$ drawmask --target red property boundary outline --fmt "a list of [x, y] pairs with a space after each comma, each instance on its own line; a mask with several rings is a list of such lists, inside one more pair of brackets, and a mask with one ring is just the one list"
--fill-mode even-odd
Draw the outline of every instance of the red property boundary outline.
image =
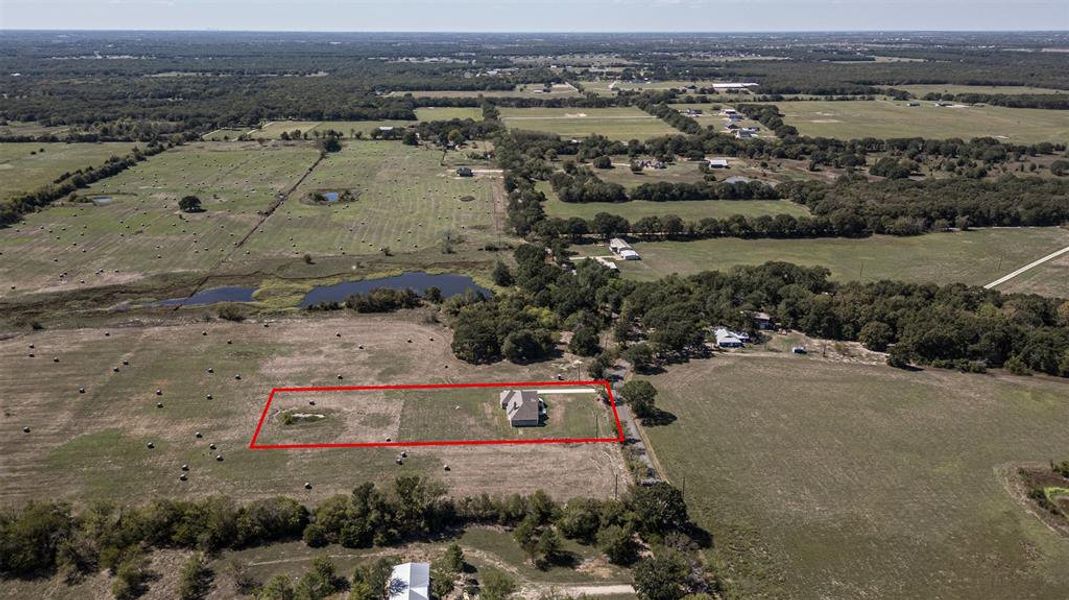
[[[624, 442], [625, 437], [611, 386], [607, 380], [590, 380], [585, 381], [503, 382], [486, 382], [447, 384], [420, 384], [398, 385], [290, 387], [272, 388], [263, 408], [248, 448], [254, 450], [389, 447], [444, 446], [507, 445], [597, 443]], [[602, 386], [607, 393], [616, 428], [616, 437], [511, 439], [469, 440], [423, 440], [379, 442], [315, 443], [261, 444], [257, 442], [276, 393], [304, 393], [350, 391], [452, 389], [517, 387], [527, 388], [536, 387]]]

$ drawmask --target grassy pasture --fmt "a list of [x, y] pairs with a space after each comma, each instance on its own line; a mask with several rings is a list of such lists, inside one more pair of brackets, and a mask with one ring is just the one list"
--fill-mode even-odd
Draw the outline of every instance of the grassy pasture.
[[1064, 298], [1069, 298], [1069, 254], [1064, 254], [1060, 256], [1034, 268], [998, 286], [998, 290], [1006, 292], [1031, 293]]
[[612, 417], [607, 407], [597, 402], [594, 394], [539, 394], [547, 404], [547, 418], [541, 426], [516, 428], [509, 425], [505, 410], [500, 407], [498, 395], [503, 388], [452, 389], [326, 392], [311, 394], [278, 393], [272, 405], [271, 416], [258, 441], [262, 443], [348, 443], [398, 441], [489, 440], [552, 438], [588, 438], [597, 436], [610, 437], [612, 432], [606, 430]]
[[10, 121], [5, 124], [0, 126], [0, 136], [35, 136], [52, 135], [61, 136], [71, 129], [67, 126], [48, 126], [35, 122], [28, 122]]
[[[567, 367], [555, 364], [471, 366], [452, 357], [448, 328], [418, 323], [416, 316], [350, 316], [274, 321], [268, 329], [258, 323], [194, 323], [144, 327], [57, 329], [14, 335], [0, 341], [0, 384], [5, 389], [0, 450], [6, 468], [0, 470], [0, 506], [44, 497], [82, 502], [154, 497], [197, 497], [218, 493], [246, 500], [285, 493], [311, 502], [335, 493], [346, 493], [361, 481], [386, 481], [399, 473], [416, 471], [433, 475], [459, 494], [530, 492], [541, 487], [558, 497], [611, 495], [614, 472], [623, 475], [622, 458], [610, 444], [524, 446], [413, 448], [403, 468], [394, 464], [395, 449], [367, 449], [305, 451], [249, 450], [247, 446], [271, 387], [477, 381], [545, 381]], [[181, 464], [190, 464], [189, 481], [178, 481]], [[311, 492], [303, 489], [305, 481], [314, 483]]]
[[600, 134], [613, 139], [625, 140], [634, 139], [645, 139], [679, 132], [659, 119], [634, 107], [614, 107], [610, 108], [500, 108], [501, 117], [507, 126], [514, 129], [541, 131], [556, 134], [566, 138], [585, 137], [595, 134]]
[[938, 107], [929, 102], [922, 102], [920, 106], [910, 107], [904, 102], [878, 101], [801, 101], [777, 103], [787, 123], [796, 127], [804, 135], [850, 139], [868, 137], [884, 138], [905, 137], [948, 138], [955, 137], [964, 139], [987, 136], [1014, 143], [1063, 142], [1069, 140], [1069, 115], [1065, 111], [988, 106], [976, 107]]
[[[51, 291], [135, 280], [153, 273], [209, 270], [260, 220], [257, 212], [269, 208], [279, 192], [294, 184], [319, 154], [312, 146], [260, 146], [254, 143], [205, 142], [183, 146], [163, 153], [117, 175], [92, 185], [82, 196], [111, 196], [110, 204], [76, 203], [58, 204], [27, 216], [23, 222], [0, 231], [0, 295], [16, 295], [28, 290]], [[194, 214], [181, 214], [177, 209], [177, 200], [190, 193], [201, 198], [206, 211]]]
[[122, 157], [128, 154], [138, 144], [125, 142], [108, 143], [0, 143], [0, 201], [20, 193], [29, 192], [49, 184], [65, 172], [71, 172], [87, 167], [100, 167], [112, 156]]
[[[497, 183], [486, 174], [471, 178], [458, 178], [452, 169], [438, 164], [442, 153], [392, 142], [364, 141], [347, 143], [341, 152], [329, 155], [249, 241], [246, 249], [254, 256], [300, 256], [307, 252], [317, 256], [343, 253], [347, 255], [376, 254], [385, 246], [396, 253], [417, 252], [440, 247], [446, 233], [474, 245], [500, 238], [493, 228], [493, 200]], [[359, 196], [355, 202], [326, 205], [309, 204], [304, 199], [313, 192], [351, 190]], [[475, 199], [469, 201], [460, 200], [469, 196]]]
[[542, 85], [526, 84], [517, 86], [512, 90], [435, 90], [399, 91], [391, 92], [389, 96], [404, 96], [409, 95], [419, 98], [476, 98], [480, 97], [491, 98], [507, 97], [538, 98], [562, 98], [579, 97], [580, 93], [572, 86], [568, 84], [554, 84], [549, 92], [542, 92]]
[[1048, 378], [1003, 378], [932, 370], [913, 374], [880, 366], [826, 362], [815, 357], [729, 355], [673, 368], [651, 380], [660, 392], [657, 404], [678, 418], [669, 426], [646, 428], [657, 457], [677, 486], [684, 481], [690, 513], [711, 530], [717, 542], [710, 555], [726, 583], [729, 598], [943, 598], [948, 600], [987, 597], [1060, 599], [1069, 585], [1069, 543], [1025, 510], [1006, 489], [1006, 471], [1021, 463], [1041, 463], [1066, 454], [1064, 424], [1069, 418], [1069, 386]]
[[457, 119], [470, 119], [478, 121], [483, 119], [481, 108], [475, 107], [425, 107], [415, 109], [416, 117], [421, 121], [437, 121]]
[[[884, 279], [941, 283], [960, 282], [975, 285], [982, 285], [1069, 244], [1069, 230], [1058, 228], [1036, 228], [1032, 229], [993, 229], [954, 233], [939, 233], [913, 237], [876, 236], [860, 239], [749, 240], [729, 238], [673, 242], [640, 242], [633, 244], [643, 260], [619, 263], [623, 274], [634, 279], [653, 280], [671, 273], [689, 274], [707, 270], [724, 270], [736, 265], [753, 265], [771, 261], [784, 261], [802, 265], [822, 265], [830, 268], [834, 279], [873, 281]], [[582, 254], [606, 254], [608, 249], [603, 246], [576, 246]]]
[[1069, 90], [1064, 90], [1023, 86], [996, 86], [974, 85], [938, 84], [911, 84], [903, 86], [893, 86], [897, 89], [903, 89], [918, 97], [922, 97], [929, 93], [954, 94], [986, 94], [997, 95], [1004, 94], [1008, 95], [1027, 94], [1062, 94], [1069, 93]]

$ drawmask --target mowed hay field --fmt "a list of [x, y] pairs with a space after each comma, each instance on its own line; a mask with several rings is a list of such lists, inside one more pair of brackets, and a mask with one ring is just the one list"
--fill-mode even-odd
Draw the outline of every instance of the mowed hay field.
[[499, 394], [506, 388], [441, 388], [424, 390], [357, 390], [310, 392], [276, 392], [268, 418], [256, 444], [329, 443], [356, 443], [464, 440], [517, 440], [615, 437], [615, 425], [609, 407], [597, 401], [593, 388], [587, 393], [538, 393], [547, 405], [546, 418], [540, 426], [512, 427], [499, 403]]
[[670, 426], [646, 428], [656, 455], [674, 484], [683, 486], [691, 514], [714, 534], [715, 545], [710, 552], [731, 598], [939, 598], [943, 599], [1004, 598], [1065, 599], [1069, 583], [1069, 539], [1047, 528], [1007, 491], [1007, 476], [1016, 465], [1064, 458], [1069, 451], [1065, 425], [1069, 420], [1069, 385], [1049, 378], [1009, 378], [931, 370], [914, 373], [884, 367], [825, 362], [813, 357], [733, 355], [693, 362], [650, 379], [659, 390], [658, 405], [678, 417]]
[[30, 192], [50, 184], [61, 175], [89, 167], [100, 167], [112, 156], [122, 157], [130, 153], [137, 144], [130, 142], [108, 143], [0, 143], [0, 202], [19, 193]]
[[1034, 94], [1067, 94], [1069, 90], [1064, 90], [1023, 86], [996, 86], [941, 84], [911, 84], [903, 86], [893, 86], [897, 89], [902, 89], [916, 96], [921, 97], [929, 93], [952, 94], [980, 94], [1003, 95]]
[[[556, 497], [611, 495], [615, 473], [625, 477], [620, 451], [612, 444], [411, 448], [404, 467], [394, 464], [397, 449], [251, 450], [247, 447], [272, 387], [504, 381], [545, 381], [555, 378], [561, 367], [556, 364], [471, 366], [452, 357], [448, 328], [422, 324], [415, 314], [384, 317], [338, 317], [238, 324], [226, 322], [102, 329], [48, 330], [11, 336], [0, 342], [0, 385], [4, 390], [0, 450], [5, 466], [0, 472], [0, 505], [16, 505], [35, 498], [67, 499], [80, 504], [102, 498], [126, 503], [133, 498], [229, 495], [244, 501], [282, 494], [313, 502], [335, 493], [347, 493], [361, 481], [387, 481], [402, 472], [421, 472], [441, 480], [456, 494], [531, 492], [541, 487]], [[180, 482], [181, 464], [189, 464], [188, 481]]]
[[798, 216], [809, 214], [805, 207], [788, 201], [729, 201], [707, 200], [662, 202], [640, 201], [632, 201], [620, 203], [565, 203], [554, 197], [544, 204], [547, 216], [564, 218], [579, 217], [590, 220], [597, 214], [603, 212], [622, 216], [632, 222], [647, 216], [657, 216], [676, 215], [688, 221], [695, 221], [708, 217], [723, 218], [738, 214], [749, 216], [788, 214]]
[[426, 107], [415, 109], [415, 112], [419, 121], [439, 121], [457, 119], [470, 119], [478, 121], [483, 119], [481, 108], [473, 107]]
[[[833, 279], [872, 281], [887, 279], [946, 284], [953, 282], [981, 285], [992, 281], [1069, 244], [1069, 230], [1062, 228], [1024, 228], [1020, 229], [991, 229], [952, 233], [937, 233], [911, 237], [877, 236], [859, 239], [803, 239], [795, 240], [723, 238], [677, 242], [640, 242], [633, 244], [643, 260], [618, 263], [626, 277], [644, 280], [656, 279], [671, 273], [689, 274], [707, 270], [725, 270], [737, 265], [755, 265], [770, 261], [783, 261], [808, 266], [821, 265], [830, 268]], [[574, 247], [584, 254], [604, 254], [608, 252], [605, 246]]]
[[910, 107], [904, 102], [878, 101], [804, 101], [776, 103], [782, 113], [787, 124], [795, 126], [803, 135], [848, 139], [869, 137], [884, 138], [907, 137], [922, 137], [934, 139], [957, 137], [965, 139], [988, 136], [1011, 143], [1064, 142], [1069, 141], [1069, 115], [1068, 111], [987, 106], [938, 107], [925, 100], [915, 107]]
[[996, 289], [1004, 292], [1025, 293], [1032, 293], [1069, 299], [1069, 253], [1057, 257], [1017, 276], [999, 285]]
[[[439, 249], [447, 232], [462, 244], [480, 245], [500, 237], [493, 224], [494, 197], [501, 177], [484, 174], [469, 178], [457, 177], [453, 168], [439, 165], [442, 153], [389, 141], [347, 141], [341, 151], [327, 156], [293, 194], [246, 244], [246, 250], [255, 255], [274, 257], [280, 256], [377, 254], [387, 247], [394, 253], [419, 252], [432, 248]], [[319, 205], [307, 202], [308, 195], [315, 192], [351, 190], [358, 198], [354, 201]]]
[[[319, 152], [310, 146], [260, 146], [255, 143], [224, 143], [204, 142], [171, 149], [117, 175], [90, 186], [81, 196], [110, 196], [111, 202], [102, 206], [92, 203], [60, 203], [26, 216], [25, 221], [0, 231], [0, 295], [11, 296], [31, 291], [51, 291], [130, 281], [161, 272], [200, 271], [214, 268], [259, 221], [258, 211], [268, 210], [280, 192], [295, 184], [314, 162]], [[176, 208], [179, 198], [192, 194], [200, 197], [206, 212], [185, 215]]]
[[675, 134], [679, 132], [659, 119], [635, 107], [614, 107], [610, 108], [500, 108], [501, 118], [508, 127], [515, 129], [547, 132], [569, 138], [587, 137], [596, 133], [617, 140], [645, 139], [663, 135]]

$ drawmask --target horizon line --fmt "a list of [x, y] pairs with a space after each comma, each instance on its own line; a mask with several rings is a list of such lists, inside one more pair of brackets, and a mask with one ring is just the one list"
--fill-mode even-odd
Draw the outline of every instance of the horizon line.
[[192, 29], [92, 28], [68, 28], [48, 29], [32, 27], [0, 27], [0, 32], [87, 32], [102, 33], [109, 32], [142, 33], [287, 33], [357, 34], [380, 33], [441, 34], [759, 34], [782, 33], [983, 33], [1051, 33], [1069, 34], [1069, 29], [855, 29], [793, 29], [741, 30], [691, 30], [687, 29], [641, 30], [506, 30], [471, 30], [365, 29], [248, 29], [214, 28]]

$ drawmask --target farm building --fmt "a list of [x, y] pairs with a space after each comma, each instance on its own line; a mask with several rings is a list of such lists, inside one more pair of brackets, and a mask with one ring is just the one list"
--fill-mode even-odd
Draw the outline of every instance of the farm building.
[[610, 249], [616, 255], [625, 260], [641, 260], [640, 256], [627, 242], [620, 238], [612, 238], [609, 243]]
[[754, 130], [746, 128], [735, 130], [734, 134], [737, 139], [751, 139], [757, 136]]
[[511, 389], [502, 391], [500, 395], [501, 408], [505, 409], [510, 423], [514, 427], [523, 427], [536, 426], [540, 425], [541, 409], [541, 401], [538, 397], [537, 392], [533, 390], [519, 390]]
[[719, 328], [715, 330], [716, 343], [719, 348], [740, 348], [743, 346], [743, 342], [736, 334], [725, 328]]
[[430, 563], [405, 563], [393, 567], [387, 586], [388, 588], [389, 600], [429, 600], [430, 596]]
[[456, 174], [461, 177], [473, 177], [474, 174], [472, 168], [463, 166], [456, 169]]
[[709, 160], [707, 165], [711, 168], [715, 168], [722, 169], [729, 168], [729, 163], [727, 158], [714, 158]]
[[774, 328], [774, 324], [772, 318], [768, 313], [762, 312], [757, 312], [753, 314], [754, 325], [760, 330], [769, 330]]

